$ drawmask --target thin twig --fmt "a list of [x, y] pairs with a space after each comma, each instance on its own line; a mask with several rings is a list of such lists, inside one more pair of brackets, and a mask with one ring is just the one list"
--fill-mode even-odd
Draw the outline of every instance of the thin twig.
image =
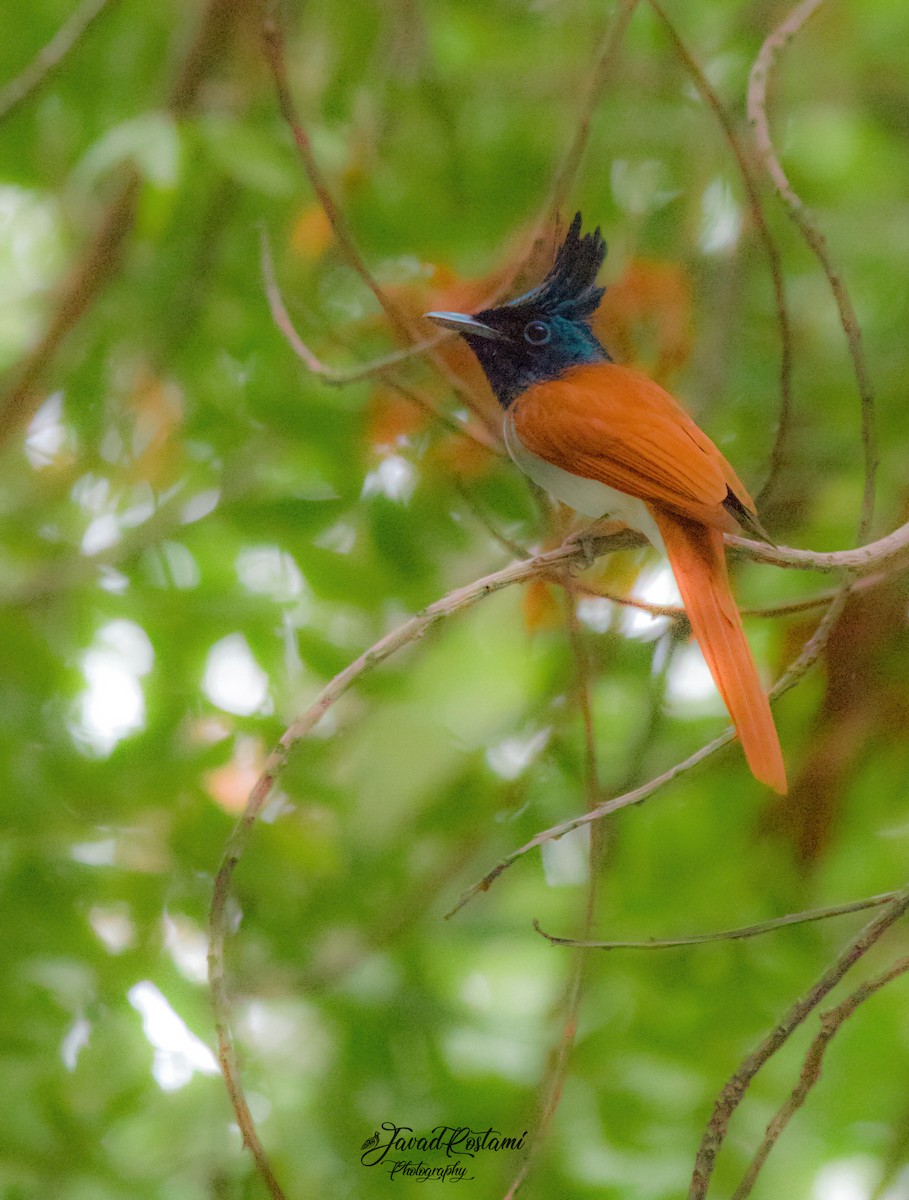
[[[79, 322], [119, 271], [124, 246], [132, 229], [141, 182], [139, 174], [132, 168], [100, 219], [97, 230], [83, 254], [63, 283], [45, 331], [35, 347], [20, 364], [0, 407], [0, 448], [35, 414], [45, 397], [40, 384], [65, 338]], [[177, 117], [184, 117], [194, 104], [205, 78], [216, 62], [246, 9], [258, 7], [258, 0], [209, 0], [192, 43], [181, 64], [169, 94], [167, 107]]]
[[830, 1041], [856, 1009], [879, 990], [909, 970], [909, 958], [903, 957], [874, 979], [865, 982], [835, 1008], [820, 1015], [821, 1028], [808, 1050], [798, 1083], [767, 1127], [765, 1136], [732, 1200], [747, 1200], [767, 1157], [795, 1113], [804, 1103], [810, 1090], [819, 1080], [824, 1056]]
[[753, 222], [766, 252], [773, 286], [776, 311], [780, 334], [780, 404], [776, 436], [772, 450], [767, 478], [758, 496], [758, 508], [765, 504], [784, 461], [786, 443], [790, 434], [792, 414], [792, 333], [784, 287], [781, 257], [764, 215], [759, 188], [752, 163], [736, 131], [731, 119], [698, 63], [682, 41], [676, 29], [657, 0], [649, 0], [650, 5], [662, 23], [676, 52], [690, 75], [697, 90], [717, 117], [737, 164], [747, 198]]
[[[503, 1200], [513, 1200], [526, 1179], [546, 1137], [562, 1097], [571, 1052], [575, 1039], [587, 965], [584, 956], [577, 956], [572, 963], [564, 997], [561, 1034], [542, 1089], [545, 1095], [540, 1114], [525, 1156]], [[569, 589], [568, 596], [567, 627], [570, 645], [575, 664], [576, 694], [584, 731], [585, 768], [584, 772], [587, 806], [592, 809], [598, 802], [600, 789], [597, 761], [597, 743], [590, 694], [590, 666], [581, 626], [576, 613], [576, 598]], [[583, 922], [583, 935], [588, 937], [593, 925], [604, 850], [603, 826], [593, 826], [588, 851], [588, 875]]]
[[374, 296], [398, 337], [413, 350], [413, 344], [418, 343], [448, 383], [487, 428], [491, 428], [488, 417], [477, 403], [471, 391], [434, 349], [436, 342], [419, 337], [407, 317], [382, 288], [368, 267], [356, 244], [345, 217], [326, 183], [314, 154], [309, 136], [298, 114], [288, 80], [282, 30], [273, 15], [268, 14], [263, 23], [264, 55], [275, 85], [280, 112], [292, 135], [304, 171], [346, 260]]
[[219, 1063], [244, 1144], [251, 1151], [257, 1168], [274, 1200], [285, 1200], [284, 1194], [275, 1176], [260, 1140], [240, 1082], [239, 1069], [229, 1024], [230, 1002], [225, 975], [224, 948], [228, 925], [228, 902], [232, 877], [250, 831], [271, 789], [272, 779], [266, 774], [259, 779], [250, 796], [247, 808], [229, 840], [215, 883], [210, 913], [210, 939], [208, 957], [208, 975], [211, 1000], [215, 1023]]
[[783, 1045], [794, 1031], [840, 981], [849, 970], [909, 908], [909, 885], [898, 891], [882, 912], [871, 921], [847, 946], [805, 995], [793, 1004], [755, 1050], [748, 1055], [720, 1093], [697, 1153], [688, 1200], [705, 1200], [717, 1155], [725, 1139], [730, 1119], [753, 1079], [764, 1065]]
[[504, 455], [502, 448], [489, 434], [487, 425], [483, 425], [480, 432], [458, 422], [439, 409], [431, 398], [402, 383], [390, 368], [405, 356], [403, 352], [396, 357], [391, 355], [376, 361], [359, 373], [340, 373], [322, 362], [303, 340], [296, 329], [288, 312], [276, 279], [273, 260], [267, 236], [263, 230], [261, 237], [261, 265], [267, 301], [275, 324], [297, 356], [311, 373], [334, 385], [343, 385], [368, 376], [379, 378], [396, 390], [433, 420], [438, 421], [451, 432], [468, 438], [500, 457]]
[[537, 921], [533, 920], [533, 926], [536, 931], [554, 945], [609, 951], [616, 950], [659, 950], [700, 945], [729, 940], [741, 940], [759, 936], [786, 927], [824, 920], [865, 910], [886, 904], [895, 898], [897, 892], [889, 892], [861, 900], [831, 907], [808, 910], [759, 923], [733, 929], [668, 939], [653, 939], [633, 941], [608, 941], [588, 940], [584, 941], [552, 935], [543, 930]]
[[407, 319], [381, 287], [367, 266], [355, 243], [345, 217], [325, 182], [313, 152], [309, 136], [298, 115], [288, 80], [282, 30], [273, 15], [268, 14], [263, 23], [263, 43], [265, 59], [273, 78], [281, 116], [291, 133], [306, 176], [328, 220], [335, 238], [349, 264], [376, 299], [397, 334], [407, 343], [414, 341], [413, 332]]
[[[677, 605], [661, 605], [644, 601], [633, 596], [623, 596], [598, 587], [588, 580], [576, 580], [574, 584], [579, 592], [589, 597], [605, 599], [620, 606], [629, 607], [645, 612], [652, 616], [678, 619], [686, 617], [684, 607]], [[826, 605], [839, 594], [841, 587], [836, 587], [796, 601], [787, 601], [762, 607], [742, 606], [739, 610], [742, 616], [765, 618], [774, 618], [809, 611]], [[890, 578], [888, 573], [882, 572], [855, 581], [852, 588], [853, 593], [865, 591], [881, 585]], [[554, 573], [553, 582], [562, 583], [562, 577]]]
[[639, 0], [620, 0], [598, 50], [596, 64], [585, 94], [580, 113], [574, 122], [574, 137], [554, 177], [544, 215], [537, 229], [545, 228], [557, 219], [570, 191], [582, 161], [590, 136], [592, 119], [606, 86], [613, 77], [615, 63], [623, 37]]
[[[228, 928], [227, 906], [232, 876], [263, 804], [294, 747], [307, 736], [327, 712], [358, 679], [402, 649], [420, 640], [440, 621], [509, 586], [545, 576], [555, 568], [587, 563], [591, 550], [598, 554], [642, 544], [640, 535], [625, 531], [581, 543], [572, 538], [555, 550], [509, 566], [448, 594], [378, 641], [331, 680], [309, 708], [286, 729], [269, 758], [229, 842], [217, 876], [211, 912], [209, 975], [218, 1031], [220, 1059], [239, 1120], [248, 1116], [237, 1074], [235, 1056], [228, 1023], [228, 1008], [224, 971], [224, 949]], [[545, 832], [500, 864], [472, 891], [485, 890], [510, 863], [537, 844], [641, 800], [733, 739], [731, 728], [684, 762], [632, 792], [598, 807], [591, 813]], [[838, 569], [846, 565], [871, 570], [905, 552], [909, 546], [909, 522], [878, 542], [856, 550], [816, 556], [821, 569]], [[795, 555], [795, 566], [809, 566], [805, 551], [790, 551], [736, 538], [740, 548], [757, 557], [791, 566], [786, 555]], [[807, 647], [798, 661], [803, 672], [808, 667]], [[798, 677], [792, 668], [787, 674], [792, 683]]]
[[773, 547], [767, 544], [731, 535], [725, 537], [726, 545], [733, 550], [743, 550], [753, 559], [773, 565], [795, 569], [828, 571], [845, 570], [858, 575], [864, 575], [899, 562], [909, 554], [909, 522], [899, 527], [890, 534], [852, 550], [829, 552], [817, 552], [800, 550], [788, 547]]
[[119, 270], [124, 245], [132, 229], [140, 183], [139, 175], [131, 169], [115, 198], [103, 213], [98, 229], [83, 255], [62, 286], [57, 303], [43, 335], [35, 348], [23, 362], [0, 410], [0, 446], [30, 420], [45, 398], [39, 385], [64, 339], [77, 324]]
[[44, 86], [52, 75], [75, 48], [92, 25], [105, 9], [112, 7], [116, 0], [84, 0], [83, 4], [74, 11], [45, 46], [40, 50], [26, 67], [0, 90], [0, 121], [5, 119]]
[[858, 537], [860, 541], [867, 537], [873, 517], [876, 473], [878, 462], [874, 395], [862, 345], [861, 331], [847, 288], [832, 263], [824, 235], [818, 229], [801, 199], [794, 190], [780, 162], [770, 134], [766, 108], [768, 84], [778, 55], [820, 6], [823, 0], [802, 0], [764, 41], [750, 73], [747, 102], [747, 109], [759, 153], [779, 195], [807, 243], [818, 259], [831, 287], [846, 337], [860, 395], [865, 478], [862, 511]]
[[[601, 819], [625, 808], [638, 805], [676, 778], [694, 768], [735, 739], [735, 731], [730, 724], [722, 733], [688, 757], [646, 783], [602, 803], [593, 810], [569, 819], [538, 833], [526, 843], [507, 855], [477, 882], [465, 891], [445, 917], [452, 917], [479, 893], [487, 891], [504, 872], [527, 853], [584, 825]], [[836, 594], [814, 633], [768, 694], [773, 702], [796, 684], [807, 672], [820, 655], [845, 604], [849, 589], [847, 585]]]
[[[267, 760], [265, 767], [252, 790], [247, 805], [228, 842], [216, 878], [210, 914], [210, 934], [208, 959], [209, 983], [217, 1030], [219, 1058], [237, 1118], [246, 1140], [256, 1154], [258, 1142], [239, 1079], [236, 1056], [229, 1024], [229, 1002], [225, 973], [224, 954], [229, 925], [228, 905], [233, 874], [247, 846], [252, 830], [270, 791], [294, 747], [305, 738], [340, 697], [363, 675], [389, 658], [400, 649], [421, 639], [439, 621], [469, 607], [503, 588], [536, 577], [541, 560], [551, 560], [556, 556], [582, 558], [584, 550], [573, 544], [546, 555], [517, 563], [455, 591], [433, 604], [387, 635], [361, 655], [325, 687], [310, 708], [287, 728]], [[630, 535], [620, 533], [603, 540], [618, 549], [629, 545]]]
[[530, 554], [526, 547], [521, 545], [509, 537], [498, 528], [475, 500], [461, 480], [456, 478], [454, 482], [454, 487], [473, 515], [494, 541], [517, 559], [528, 558]]

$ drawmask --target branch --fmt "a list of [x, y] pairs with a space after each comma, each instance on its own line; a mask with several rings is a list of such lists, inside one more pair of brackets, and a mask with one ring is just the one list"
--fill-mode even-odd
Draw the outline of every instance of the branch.
[[8, 82], [0, 92], [0, 121], [2, 121], [39, 91], [75, 48], [104, 9], [112, 7], [116, 0], [84, 0], [83, 4], [73, 12], [52, 38], [36, 55], [20, 74]]
[[[553, 551], [511, 565], [448, 594], [375, 643], [329, 682], [311, 706], [284, 731], [251, 793], [247, 807], [228, 844], [217, 875], [210, 917], [209, 979], [218, 1035], [220, 1061], [241, 1128], [250, 1119], [238, 1078], [235, 1055], [228, 1023], [228, 1004], [224, 972], [224, 949], [228, 928], [227, 904], [234, 870], [244, 852], [259, 812], [291, 753], [346, 691], [364, 675], [405, 647], [423, 638], [436, 624], [504, 588], [548, 575], [554, 568], [588, 564], [591, 549], [595, 555], [642, 544], [642, 537], [628, 530], [605, 536], [584, 539], [583, 544], [572, 538]], [[504, 861], [459, 902], [458, 908], [477, 890], [486, 890], [508, 865], [537, 844], [646, 798], [663, 785], [733, 739], [731, 728], [683, 762], [648, 783], [573, 820], [546, 831]], [[839, 569], [844, 558], [854, 565], [857, 556], [868, 571], [904, 551], [909, 543], [909, 522], [889, 536], [858, 550], [816, 556], [822, 569]], [[832, 621], [833, 604], [821, 626], [775, 690], [793, 685], [817, 655]], [[775, 556], [788, 566], [786, 555], [794, 555], [800, 566], [819, 565], [801, 560], [811, 552], [786, 550], [740, 539], [731, 539], [743, 550], [757, 558]]]
[[697, 1153], [688, 1200], [705, 1200], [716, 1158], [725, 1138], [729, 1122], [750, 1084], [760, 1069], [784, 1044], [795, 1030], [853, 966], [909, 908], [909, 885], [897, 892], [884, 910], [869, 923], [848, 945], [808, 992], [791, 1007], [759, 1045], [744, 1061], [722, 1090], [719, 1096]]
[[767, 478], [758, 497], [758, 508], [764, 503], [782, 466], [786, 442], [790, 434], [792, 409], [792, 334], [784, 288], [781, 256], [765, 219], [758, 185], [750, 158], [746, 152], [728, 114], [694, 57], [688, 50], [657, 0], [649, 0], [650, 5], [662, 23], [676, 52], [690, 75], [697, 90], [717, 117], [738, 166], [753, 221], [766, 252], [773, 286], [781, 346], [780, 375], [781, 396], [777, 430]]
[[768, 84], [777, 56], [820, 6], [823, 0], [802, 0], [764, 41], [750, 73], [747, 102], [748, 115], [753, 127], [759, 153], [779, 195], [807, 243], [818, 259], [831, 287], [848, 344], [860, 395], [862, 434], [865, 469], [865, 483], [859, 540], [867, 536], [873, 518], [875, 481], [878, 458], [873, 391], [863, 351], [860, 328], [846, 286], [833, 266], [825, 239], [792, 186], [781, 165], [771, 138], [766, 110]]
[[831, 1040], [858, 1007], [884, 986], [909, 970], [909, 958], [902, 958], [880, 975], [864, 983], [834, 1009], [820, 1015], [821, 1028], [808, 1050], [798, 1083], [768, 1126], [764, 1138], [732, 1200], [745, 1200], [750, 1195], [759, 1173], [771, 1150], [795, 1113], [804, 1103], [810, 1090], [819, 1081], [824, 1054]]
[[620, 0], [598, 52], [596, 64], [575, 127], [574, 137], [554, 177], [547, 206], [537, 226], [537, 233], [557, 219], [576, 176], [589, 140], [592, 118], [607, 84], [613, 76], [615, 63], [623, 37], [639, 0]]
[[119, 193], [104, 212], [99, 227], [80, 261], [63, 284], [55, 310], [39, 343], [23, 362], [0, 410], [0, 448], [31, 419], [45, 398], [39, 385], [65, 337], [75, 327], [119, 270], [124, 243], [132, 229], [140, 183], [138, 172], [131, 170]]
[[[571, 1052], [575, 1038], [587, 964], [583, 956], [576, 956], [572, 963], [564, 998], [561, 1035], [541, 1090], [545, 1090], [545, 1099], [525, 1156], [503, 1200], [513, 1200], [525, 1181], [546, 1137], [562, 1097]], [[576, 608], [576, 597], [569, 587], [567, 598], [568, 603], [567, 626], [570, 645], [576, 668], [576, 693], [584, 731], [585, 768], [584, 773], [588, 808], [596, 807], [600, 789], [597, 762], [596, 739], [590, 695], [590, 665]], [[583, 924], [584, 936], [589, 936], [593, 924], [604, 853], [604, 841], [600, 826], [595, 826], [591, 833], [588, 857], [588, 876]]]
[[263, 45], [266, 62], [273, 77], [281, 115], [291, 132], [303, 169], [346, 260], [376, 299], [398, 337], [408, 344], [411, 353], [417, 352], [413, 343], [419, 343], [421, 353], [428, 353], [433, 363], [454, 390], [481, 421], [489, 428], [488, 419], [476, 402], [470, 390], [434, 349], [437, 341], [418, 338], [406, 316], [381, 287], [358, 250], [346, 219], [326, 183], [314, 154], [309, 136], [299, 117], [288, 81], [282, 29], [270, 14], [263, 23]]
[[725, 537], [726, 544], [732, 549], [745, 551], [750, 558], [773, 565], [795, 569], [828, 571], [843, 570], [859, 575], [866, 575], [886, 565], [894, 565], [909, 554], [909, 522], [884, 537], [852, 550], [829, 552], [817, 552], [770, 545], [731, 535]]
[[229, 1000], [224, 967], [224, 945], [228, 926], [227, 905], [232, 877], [250, 831], [271, 789], [272, 778], [264, 774], [253, 788], [246, 810], [229, 840], [215, 884], [210, 912], [210, 938], [208, 958], [208, 971], [210, 994], [215, 1023], [219, 1063], [244, 1144], [251, 1151], [257, 1168], [274, 1200], [287, 1200], [273, 1172], [260, 1140], [239, 1079], [239, 1070], [229, 1024]]
[[[486, 431], [488, 427], [484, 421], [482, 434], [456, 421], [439, 409], [431, 398], [403, 384], [389, 368], [410, 356], [411, 351], [403, 350], [383, 357], [352, 371], [338, 371], [322, 362], [303, 340], [296, 329], [287, 310], [275, 276], [274, 265], [267, 237], [263, 229], [261, 240], [261, 264], [267, 300], [273, 320], [293, 351], [311, 373], [336, 386], [343, 385], [371, 376], [382, 379], [402, 394], [430, 418], [441, 423], [451, 432], [469, 438], [498, 456], [503, 458], [504, 452]], [[410, 348], [416, 354], [438, 343], [437, 338], [433, 343], [425, 342]]]
[[652, 939], [633, 941], [616, 941], [580, 940], [560, 937], [545, 932], [535, 919], [532, 927], [553, 945], [609, 951], [616, 950], [659, 950], [707, 944], [727, 940], [741, 940], [759, 936], [785, 927], [824, 920], [865, 910], [883, 905], [893, 900], [899, 893], [889, 892], [862, 900], [825, 908], [814, 909], [788, 915], [752, 925], [726, 930], [669, 939]]
[[[520, 562], [453, 592], [422, 611], [363, 653], [325, 687], [311, 707], [288, 727], [273, 750], [260, 777], [253, 788], [245, 810], [229, 839], [216, 877], [211, 908], [208, 962], [209, 986], [215, 1018], [220, 1063], [234, 1110], [246, 1144], [250, 1147], [267, 1182], [273, 1179], [259, 1142], [240, 1082], [237, 1060], [229, 1023], [229, 999], [225, 977], [224, 952], [229, 926], [228, 904], [233, 876], [263, 806], [292, 749], [306, 737], [338, 699], [359, 679], [405, 646], [420, 640], [437, 622], [467, 608], [499, 590], [535, 577], [541, 565], [558, 559], [583, 559], [584, 549], [574, 544], [538, 557]], [[620, 533], [602, 541], [617, 549], [633, 544], [634, 535]]]
[[406, 342], [414, 341], [409, 322], [380, 286], [359, 252], [345, 218], [324, 180], [312, 149], [309, 137], [298, 115], [288, 81], [282, 30], [273, 16], [269, 15], [263, 23], [263, 44], [266, 63], [273, 77], [281, 115], [292, 134], [304, 172], [328, 220], [333, 233], [348, 263], [373, 295], [398, 335]]
[[[45, 332], [36, 346], [21, 363], [0, 409], [0, 448], [34, 415], [44, 398], [39, 385], [66, 336], [70, 333], [119, 271], [124, 246], [133, 226], [141, 181], [136, 170], [129, 170], [119, 191], [103, 213], [96, 234], [62, 286]], [[201, 84], [222, 51], [243, 11], [250, 6], [256, 7], [259, 0], [210, 0], [195, 36], [170, 91], [168, 107], [175, 116], [185, 116], [195, 101]]]
[[[663, 605], [647, 602], [635, 597], [619, 595], [598, 587], [590, 581], [583, 580], [573, 583], [579, 593], [592, 597], [604, 599], [621, 606], [634, 608], [655, 617], [664, 617], [672, 619], [686, 618], [685, 608], [678, 605]], [[741, 616], [772, 618], [808, 611], [826, 605], [838, 595], [842, 587], [836, 587], [796, 601], [786, 601], [763, 607], [743, 606], [739, 609]], [[880, 572], [855, 581], [852, 585], [851, 593], [862, 592], [881, 585], [891, 577], [888, 572]], [[555, 572], [551, 578], [554, 583], [563, 584], [563, 577]]]
[[[596, 809], [567, 820], [540, 832], [523, 845], [506, 856], [481, 879], [464, 892], [454, 907], [446, 914], [446, 918], [452, 917], [476, 895], [489, 890], [493, 882], [519, 859], [535, 848], [560, 837], [583, 825], [603, 818], [623, 809], [642, 803], [666, 784], [695, 767], [735, 739], [735, 732], [731, 724], [722, 733], [688, 757], [646, 783], [598, 805]], [[791, 688], [803, 677], [820, 655], [844, 607], [850, 590], [848, 584], [837, 592], [817, 628], [800, 653], [769, 692], [771, 703]]]

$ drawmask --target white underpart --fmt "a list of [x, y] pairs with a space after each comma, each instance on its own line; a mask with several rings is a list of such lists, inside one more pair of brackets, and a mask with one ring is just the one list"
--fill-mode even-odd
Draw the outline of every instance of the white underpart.
[[642, 500], [619, 491], [599, 481], [576, 475], [548, 462], [526, 449], [520, 440], [510, 413], [506, 413], [504, 424], [505, 442], [510, 455], [514, 461], [532, 480], [549, 493], [582, 515], [598, 518], [606, 515], [622, 521], [631, 528], [641, 533], [665, 556], [666, 551], [656, 523]]

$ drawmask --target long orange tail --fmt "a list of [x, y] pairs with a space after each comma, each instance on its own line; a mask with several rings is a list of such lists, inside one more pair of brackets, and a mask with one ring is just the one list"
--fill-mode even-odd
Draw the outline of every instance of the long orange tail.
[[756, 778], [783, 795], [787, 792], [786, 774], [778, 737], [767, 697], [762, 687], [731, 590], [727, 572], [722, 534], [719, 530], [648, 506], [661, 534], [694, 634], [733, 722], [751, 770]]

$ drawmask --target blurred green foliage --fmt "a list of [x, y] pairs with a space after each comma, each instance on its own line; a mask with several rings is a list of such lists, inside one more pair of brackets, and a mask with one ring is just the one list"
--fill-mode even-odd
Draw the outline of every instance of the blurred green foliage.
[[[452, 435], [373, 380], [333, 389], [307, 373], [274, 326], [265, 297], [258, 242], [266, 229], [293, 320], [327, 363], [348, 367], [394, 346], [378, 308], [324, 228], [274, 100], [252, 7], [222, 5], [235, 27], [209, 63], [191, 112], [175, 119], [166, 100], [203, 15], [201, 4], [112, 2], [39, 90], [0, 122], [0, 364], [11, 382], [128, 171], [140, 177], [135, 222], [113, 276], [45, 368], [38, 415], [5, 446], [0, 504], [0, 706], [2, 961], [0, 980], [0, 1195], [187, 1200], [264, 1195], [210, 1056], [212, 1021], [204, 978], [208, 903], [223, 847], [266, 750], [330, 677], [413, 611], [509, 560], [480, 518], [529, 547], [554, 536], [551, 515], [506, 462], [452, 446]], [[442, 919], [462, 890], [510, 850], [585, 806], [583, 726], [562, 597], [549, 596], [551, 621], [535, 620], [517, 588], [440, 627], [347, 695], [292, 761], [237, 873], [228, 967], [243, 1078], [260, 1132], [289, 1196], [424, 1196], [440, 1188], [360, 1166], [360, 1144], [386, 1121], [424, 1131], [443, 1123], [519, 1134], [535, 1125], [547, 1061], [559, 1040], [573, 958], [531, 931], [579, 932], [586, 894], [584, 839], [573, 838], [525, 859], [448, 923]], [[590, 0], [312, 3], [287, 10], [289, 76], [324, 173], [379, 281], [429, 308], [435, 267], [462, 281], [502, 266], [541, 207], [576, 124], [608, 13]], [[668, 936], [734, 925], [901, 886], [909, 847], [903, 783], [909, 773], [905, 586], [893, 580], [852, 606], [821, 668], [778, 706], [794, 799], [780, 815], [731, 749], [611, 824], [594, 929], [604, 936]], [[689, 361], [671, 382], [756, 491], [765, 476], [779, 406], [779, 339], [769, 278], [729, 147], [646, 4], [639, 6], [602, 94], [571, 201], [608, 233], [610, 282], [641, 258], [671, 267], [691, 290]], [[652, 954], [591, 954], [562, 1100], [526, 1187], [526, 1196], [667, 1198], [682, 1195], [714, 1096], [751, 1046], [831, 959], [860, 916], [747, 941]], [[830, 2], [784, 54], [774, 93], [774, 128], [791, 181], [815, 214], [854, 299], [877, 392], [881, 450], [877, 534], [905, 519], [909, 497], [907, 378], [907, 6]], [[909, 1037], [903, 981], [863, 1007], [832, 1045], [822, 1080], [770, 1159], [755, 1196], [889, 1198], [908, 1195]], [[781, 249], [795, 333], [794, 433], [764, 521], [781, 541], [821, 550], [853, 544], [863, 488], [856, 388], [828, 284], [769, 190], [767, 216]], [[583, 626], [602, 786], [607, 795], [666, 768], [714, 734], [723, 717], [708, 693], [687, 693], [675, 652], [665, 705], [652, 666], [666, 648], [613, 607], [591, 605]], [[697, 0], [670, 14], [742, 130], [748, 69], [782, 6]], [[794, 1084], [815, 1020], [756, 1079], [718, 1167], [717, 1194], [731, 1193], [766, 1122]], [[15, 77], [70, 15], [64, 0], [33, 0], [0, 38], [0, 80]], [[750, 565], [737, 571], [742, 603], [773, 604], [829, 586], [823, 578]], [[816, 613], [749, 624], [762, 661], [778, 672], [812, 631]], [[470, 1196], [504, 1195], [521, 1159], [505, 1152], [473, 1159]], [[450, 413], [462, 406], [426, 364], [411, 362], [402, 376]], [[860, 973], [905, 952], [906, 931], [895, 929]], [[662, 335], [645, 318], [634, 330], [644, 360]]]

